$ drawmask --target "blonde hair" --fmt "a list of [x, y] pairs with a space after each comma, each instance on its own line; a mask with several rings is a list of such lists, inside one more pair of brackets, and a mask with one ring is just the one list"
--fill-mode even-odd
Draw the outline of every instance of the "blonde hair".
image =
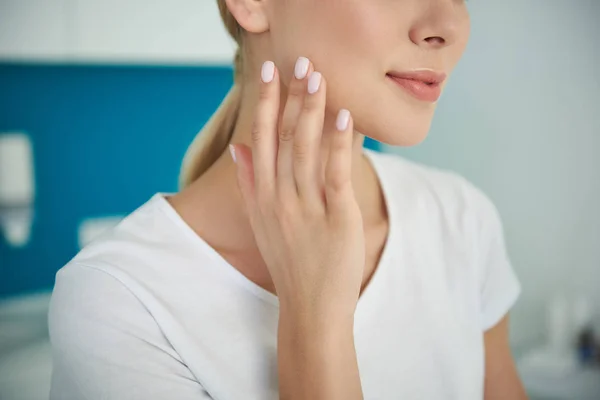
[[182, 189], [188, 186], [208, 170], [225, 150], [231, 139], [238, 115], [241, 101], [241, 81], [243, 66], [243, 55], [242, 48], [243, 30], [228, 9], [225, 0], [217, 0], [218, 5], [222, 20], [231, 37], [237, 42], [238, 46], [234, 61], [234, 84], [220, 106], [191, 143], [184, 157], [179, 178], [179, 184]]

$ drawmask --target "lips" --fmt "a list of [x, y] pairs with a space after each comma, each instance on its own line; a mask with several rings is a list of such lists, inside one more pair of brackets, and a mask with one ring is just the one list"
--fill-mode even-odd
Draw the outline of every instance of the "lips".
[[430, 71], [417, 71], [413, 72], [389, 72], [386, 77], [396, 85], [403, 89], [418, 100], [428, 102], [434, 102], [438, 101], [441, 95], [441, 88], [442, 84], [446, 78], [446, 74]]

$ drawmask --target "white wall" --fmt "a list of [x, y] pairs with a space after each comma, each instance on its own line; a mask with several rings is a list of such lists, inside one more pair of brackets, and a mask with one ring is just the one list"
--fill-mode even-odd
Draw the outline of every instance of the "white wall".
[[[597, 71], [600, 64], [600, 47], [597, 42], [600, 32], [600, 2], [596, 0], [506, 0], [469, 2], [473, 18], [473, 35], [467, 54], [454, 75], [442, 102], [429, 139], [419, 147], [398, 151], [407, 157], [458, 170], [484, 189], [494, 200], [503, 216], [509, 249], [525, 290], [513, 316], [516, 343], [525, 342], [540, 335], [543, 329], [543, 306], [548, 297], [561, 290], [586, 294], [600, 305], [600, 180], [600, 163], [596, 154], [600, 149], [600, 82]], [[163, 63], [193, 64], [228, 63], [233, 56], [233, 46], [221, 26], [214, 0], [0, 0], [0, 58], [45, 61]]]
[[216, 64], [228, 63], [232, 59], [235, 47], [222, 26], [215, 1], [210, 0], [0, 0], [0, 59], [63, 62], [137, 63]]

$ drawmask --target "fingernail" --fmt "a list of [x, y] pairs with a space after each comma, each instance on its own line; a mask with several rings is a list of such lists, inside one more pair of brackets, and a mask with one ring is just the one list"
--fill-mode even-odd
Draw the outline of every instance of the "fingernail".
[[317, 72], [313, 72], [310, 76], [308, 84], [308, 90], [309, 94], [315, 94], [319, 89], [321, 83], [322, 77], [321, 73]]
[[338, 114], [336, 125], [338, 131], [343, 132], [347, 129], [349, 124], [350, 118], [350, 113], [347, 109], [342, 109]]
[[261, 78], [264, 83], [270, 83], [274, 78], [275, 71], [275, 67], [274, 63], [270, 61], [266, 61], [263, 65], [262, 67], [261, 74]]
[[295, 75], [296, 79], [301, 80], [305, 78], [307, 76], [309, 67], [309, 61], [307, 58], [303, 57], [299, 57], [295, 65]]
[[236, 155], [235, 151], [235, 147], [231, 144], [229, 144], [229, 148], [231, 156], [235, 164], [236, 163], [237, 163]]

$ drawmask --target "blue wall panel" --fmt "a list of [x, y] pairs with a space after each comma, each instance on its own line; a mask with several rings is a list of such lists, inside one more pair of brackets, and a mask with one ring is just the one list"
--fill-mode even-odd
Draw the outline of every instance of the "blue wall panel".
[[[223, 67], [175, 67], [0, 64], [0, 131], [22, 131], [30, 135], [34, 148], [36, 187], [35, 219], [29, 244], [20, 250], [9, 247], [0, 234], [0, 297], [18, 293], [52, 288], [55, 272], [77, 252], [77, 227], [83, 219], [97, 216], [124, 215], [135, 209], [157, 191], [176, 191], [179, 165], [187, 146], [221, 101], [231, 84], [231, 69]], [[376, 148], [376, 142], [368, 141], [366, 146]]]

